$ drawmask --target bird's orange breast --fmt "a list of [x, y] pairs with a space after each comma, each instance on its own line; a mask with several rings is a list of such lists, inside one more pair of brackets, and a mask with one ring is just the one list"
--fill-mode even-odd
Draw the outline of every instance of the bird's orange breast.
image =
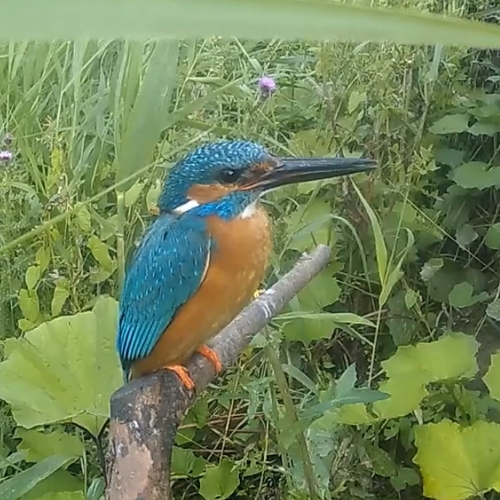
[[149, 356], [135, 363], [132, 372], [133, 377], [160, 369], [164, 366], [183, 363], [188, 360], [198, 347], [214, 336], [223, 328], [249, 303], [264, 277], [272, 247], [272, 234], [268, 216], [262, 208], [257, 208], [254, 212], [250, 211], [247, 217], [239, 217], [227, 222], [215, 216], [208, 219], [208, 228], [216, 245], [210, 256], [205, 276], [200, 286], [188, 302], [180, 308]]

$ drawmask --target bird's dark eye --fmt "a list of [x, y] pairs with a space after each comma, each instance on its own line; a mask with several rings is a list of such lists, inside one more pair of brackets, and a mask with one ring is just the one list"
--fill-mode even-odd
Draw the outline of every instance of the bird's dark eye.
[[241, 172], [237, 170], [228, 168], [221, 171], [219, 175], [219, 180], [223, 183], [233, 183], [237, 181], [241, 174]]

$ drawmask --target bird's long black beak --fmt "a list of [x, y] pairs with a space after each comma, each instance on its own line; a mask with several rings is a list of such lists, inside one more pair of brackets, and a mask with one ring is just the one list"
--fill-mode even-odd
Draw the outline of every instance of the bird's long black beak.
[[267, 190], [290, 184], [325, 179], [342, 176], [373, 170], [376, 166], [376, 161], [371, 159], [355, 158], [346, 158], [337, 157], [333, 158], [282, 158], [276, 159], [277, 163], [273, 168], [254, 172], [255, 176], [244, 188], [251, 189], [256, 188]]

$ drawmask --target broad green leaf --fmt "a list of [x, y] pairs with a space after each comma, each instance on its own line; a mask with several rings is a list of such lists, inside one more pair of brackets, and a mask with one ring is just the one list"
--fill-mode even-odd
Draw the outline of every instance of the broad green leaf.
[[85, 500], [85, 497], [82, 491], [66, 491], [62, 492], [47, 493], [36, 500]]
[[15, 433], [15, 438], [19, 438], [23, 441], [18, 445], [18, 450], [26, 450], [26, 462], [39, 462], [48, 457], [54, 455], [65, 455], [72, 458], [68, 461], [65, 467], [83, 456], [84, 452], [84, 444], [78, 436], [66, 433], [61, 430], [57, 430], [47, 433], [40, 432], [40, 431], [18, 428]]
[[404, 300], [406, 307], [409, 309], [413, 308], [417, 303], [419, 299], [419, 294], [413, 290], [409, 289], [405, 292]]
[[83, 490], [85, 486], [83, 481], [65, 470], [64, 468], [61, 468], [42, 481], [41, 481], [32, 489], [26, 494], [21, 497], [20, 500], [38, 500], [45, 495], [49, 494], [54, 495], [60, 493], [79, 493]]
[[37, 250], [35, 259], [37, 264], [40, 268], [40, 271], [43, 272], [46, 270], [50, 262], [50, 250], [43, 246]]
[[496, 223], [491, 225], [486, 233], [485, 238], [485, 245], [492, 249], [496, 250], [500, 249], [500, 223]]
[[70, 422], [78, 423], [96, 436], [109, 414], [109, 397], [122, 383], [120, 365], [114, 346], [115, 333], [117, 321], [117, 303], [114, 299], [100, 297], [91, 311], [60, 317], [43, 324], [26, 334], [25, 338], [9, 339], [5, 345], [6, 360], [0, 363], [0, 398], [11, 404], [13, 415], [19, 425], [28, 428], [51, 423]]
[[36, 286], [40, 277], [41, 269], [39, 266], [30, 266], [26, 271], [25, 276], [25, 280], [28, 290], [33, 290]]
[[[299, 312], [304, 311], [321, 311], [322, 308], [335, 302], [340, 295], [340, 289], [335, 278], [332, 275], [332, 269], [328, 268], [319, 274], [304, 288], [298, 293], [296, 299], [292, 302], [290, 306]], [[284, 326], [284, 334], [287, 339], [292, 340], [299, 340], [307, 344], [311, 341], [330, 336], [334, 326], [333, 322], [328, 317], [322, 316], [318, 319], [313, 321], [311, 318], [306, 319], [301, 315], [295, 320], [290, 322]]]
[[500, 125], [484, 122], [478, 121], [468, 129], [468, 132], [473, 135], [487, 135], [491, 137], [495, 135], [496, 133], [500, 132]]
[[[372, 8], [365, 6], [317, 1], [277, 0], [270, 2], [262, 0], [213, 0], [208, 3], [203, 0], [133, 0], [125, 2], [116, 0], [46, 0], [42, 3], [25, 0], [2, 0], [1, 4], [3, 15], [3, 38], [12, 40], [104, 38], [108, 39], [127, 38], [132, 39], [177, 38], [218, 36], [256, 39], [324, 39], [388, 41], [399, 43], [432, 45], [436, 44], [481, 47], [500, 47], [500, 31], [490, 24], [461, 20], [446, 16], [415, 12], [411, 10]], [[53, 19], [67, 19], [65, 23], [56, 23]]]
[[197, 477], [202, 474], [206, 466], [206, 462], [203, 458], [195, 456], [194, 452], [192, 450], [178, 447], [174, 447], [172, 454], [172, 474], [179, 478]]
[[414, 346], [400, 346], [392, 357], [382, 362], [382, 366], [389, 378], [403, 382], [409, 379], [417, 380], [424, 385], [434, 382], [452, 379], [469, 378], [477, 374], [477, 365], [475, 357], [479, 344], [472, 336], [461, 333], [450, 332], [437, 341], [431, 342], [421, 342]]
[[474, 289], [472, 285], [468, 282], [465, 282], [455, 285], [449, 294], [449, 303], [454, 307], [460, 308], [464, 308], [469, 307], [475, 304], [484, 300], [488, 299], [488, 294], [485, 292], [475, 295], [473, 295]]
[[107, 272], [112, 272], [114, 269], [114, 264], [109, 254], [108, 246], [103, 242], [96, 236], [92, 235], [89, 239], [88, 244], [93, 256], [102, 268]]
[[459, 246], [466, 248], [479, 237], [479, 236], [475, 229], [469, 224], [464, 224], [456, 233], [456, 240]]
[[500, 298], [497, 298], [494, 300], [489, 304], [488, 305], [486, 309], [486, 314], [491, 318], [497, 321], [500, 321]]
[[460, 333], [451, 332], [437, 341], [426, 343], [422, 342], [414, 346], [399, 346], [395, 355], [381, 363], [388, 379], [379, 385], [379, 391], [390, 395], [390, 398], [375, 402], [373, 406], [374, 415], [369, 415], [364, 405], [347, 405], [337, 410], [337, 422], [351, 424], [364, 424], [383, 419], [396, 418], [407, 414], [417, 409], [421, 402], [428, 394], [426, 387], [429, 383], [434, 382], [473, 377], [477, 371], [477, 365], [475, 357], [479, 345], [473, 337]]
[[199, 494], [206, 500], [223, 500], [231, 496], [233, 492], [235, 492], [240, 482], [238, 469], [233, 462], [225, 458], [223, 458], [217, 466], [208, 467], [204, 475], [200, 481], [200, 487]]
[[471, 188], [484, 189], [495, 186], [500, 186], [500, 167], [491, 167], [484, 162], [467, 162], [463, 164], [451, 171], [449, 177], [458, 185], [465, 188]]
[[308, 250], [314, 244], [328, 244], [332, 226], [331, 207], [330, 203], [323, 199], [317, 197], [306, 205], [295, 210], [286, 220], [291, 235], [288, 247], [302, 252]]
[[500, 401], [500, 353], [498, 352], [491, 356], [491, 363], [489, 368], [483, 379], [489, 390], [491, 396], [495, 399]]
[[38, 317], [39, 311], [39, 300], [36, 291], [32, 290], [21, 289], [19, 293], [19, 306], [22, 312], [24, 317], [31, 322], [35, 323]]
[[83, 207], [75, 213], [75, 218], [81, 231], [86, 234], [90, 232], [92, 228], [91, 220], [91, 215], [86, 207]]
[[392, 457], [384, 450], [367, 440], [363, 445], [363, 449], [369, 459], [371, 467], [376, 475], [384, 477], [396, 477], [398, 468]]
[[56, 283], [51, 304], [51, 313], [53, 318], [59, 315], [66, 301], [70, 294], [69, 289], [69, 281], [65, 278], [59, 278]]
[[53, 455], [44, 459], [30, 468], [16, 474], [0, 484], [0, 498], [3, 500], [16, 500], [33, 489], [36, 485], [59, 469], [65, 466], [71, 459], [71, 457], [58, 455]]
[[500, 491], [500, 425], [492, 422], [476, 421], [472, 426], [464, 427], [448, 420], [444, 420], [436, 424], [428, 424], [414, 427], [415, 443], [418, 451], [413, 460], [420, 468], [423, 479], [424, 496], [438, 500], [463, 500], [481, 495], [490, 490]]
[[451, 114], [445, 116], [434, 123], [429, 129], [430, 133], [439, 134], [460, 133], [468, 130], [468, 123], [469, 119], [468, 115], [464, 114]]

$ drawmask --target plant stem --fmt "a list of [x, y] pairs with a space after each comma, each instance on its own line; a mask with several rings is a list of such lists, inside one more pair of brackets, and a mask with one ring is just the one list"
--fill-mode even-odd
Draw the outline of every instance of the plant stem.
[[124, 279], [125, 271], [125, 251], [124, 238], [125, 216], [125, 193], [118, 191], [116, 192], [117, 200], [117, 230], [116, 234], [117, 256], [118, 295], [120, 295]]
[[278, 357], [274, 349], [271, 345], [267, 345], [265, 349], [269, 360], [273, 368], [276, 377], [276, 381], [284, 403], [286, 414], [292, 428], [297, 429], [297, 439], [302, 459], [304, 469], [304, 473], [308, 489], [310, 500], [320, 500], [316, 490], [316, 482], [313, 468], [305, 436], [303, 432], [299, 428], [299, 422], [285, 375]]

